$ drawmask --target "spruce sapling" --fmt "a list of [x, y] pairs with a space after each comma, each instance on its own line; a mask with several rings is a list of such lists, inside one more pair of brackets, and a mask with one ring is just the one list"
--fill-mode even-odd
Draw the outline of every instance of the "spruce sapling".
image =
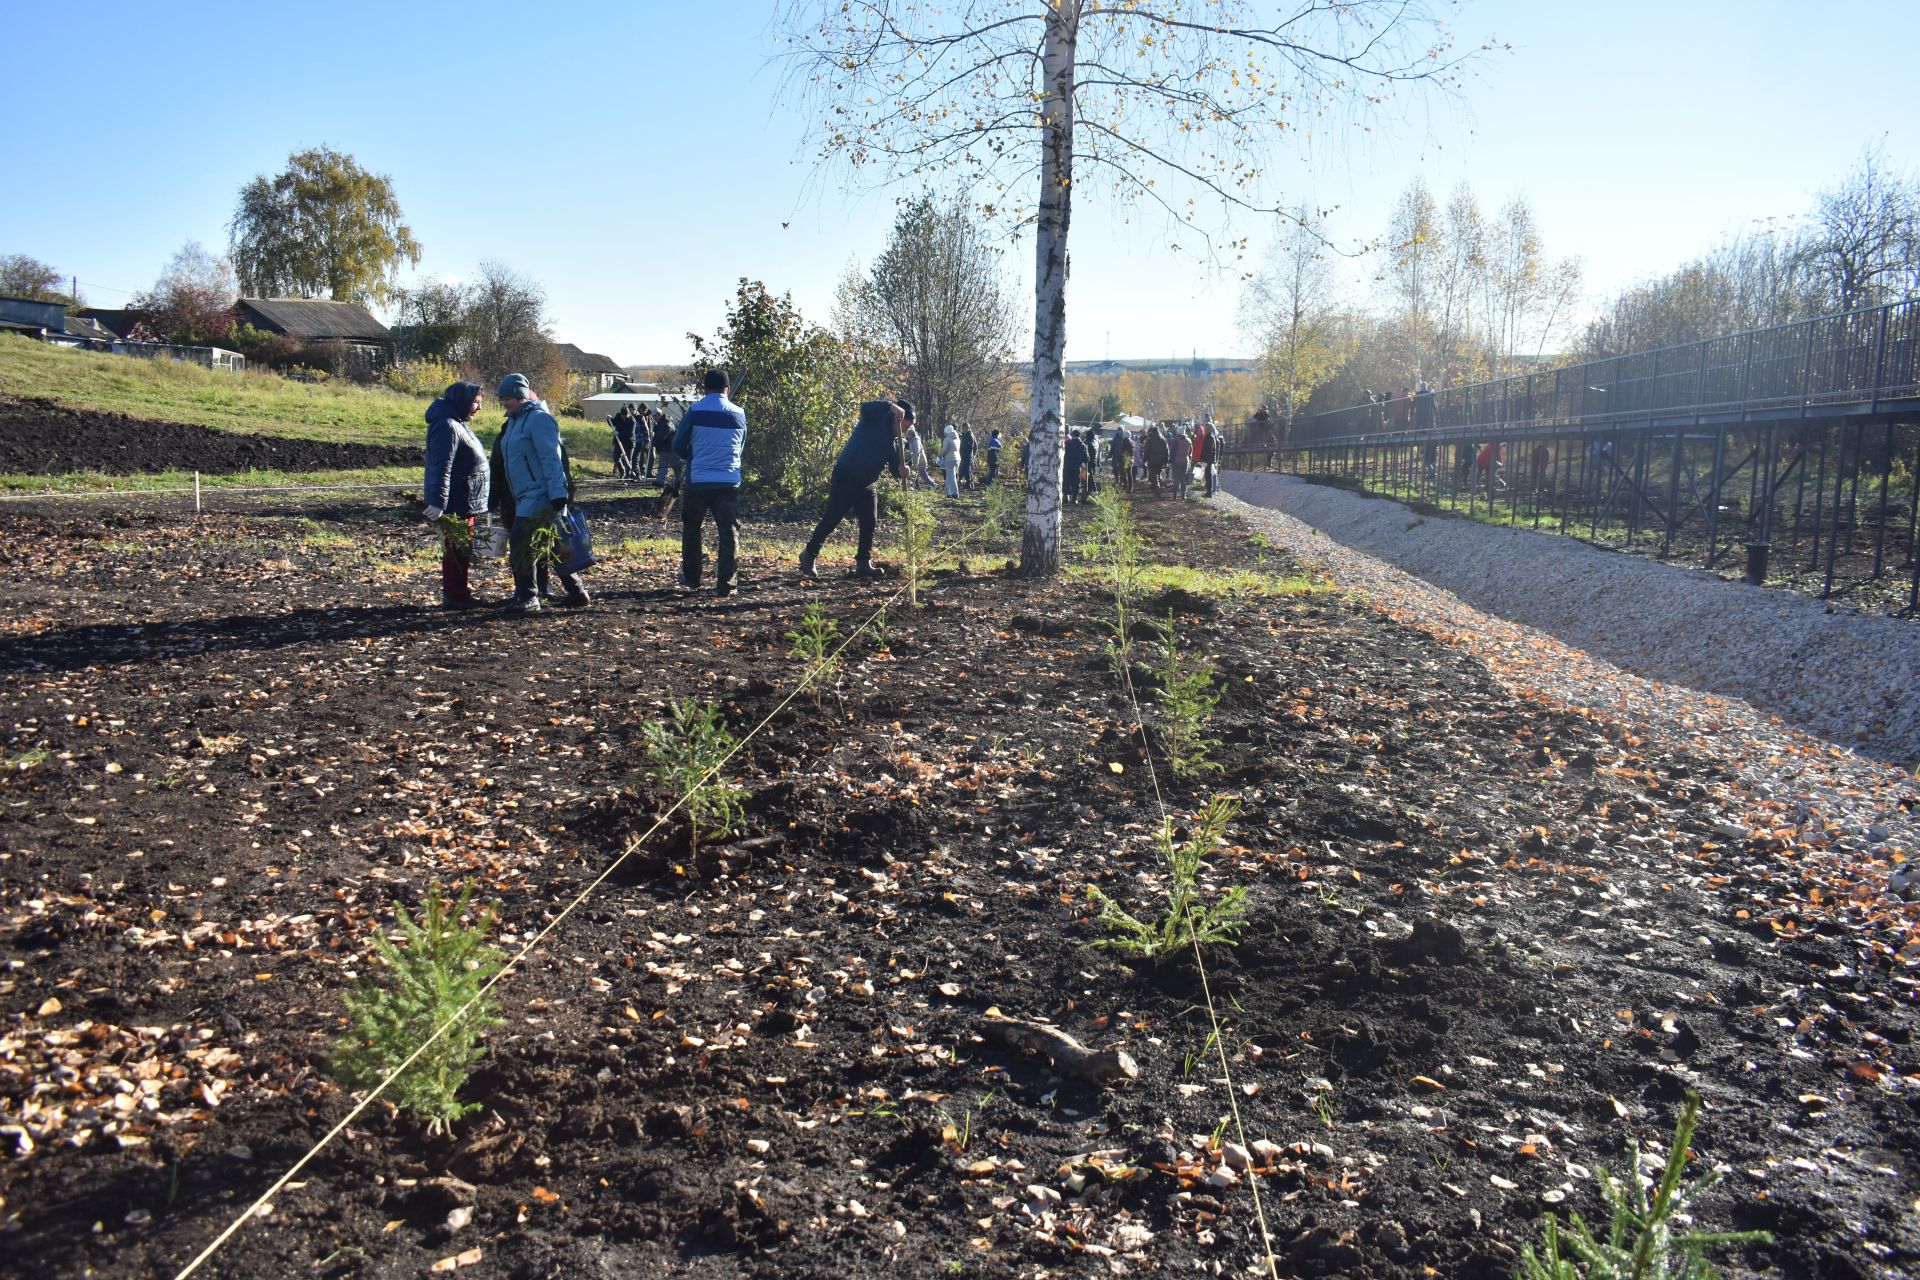
[[502, 1025], [496, 1000], [481, 989], [505, 962], [500, 952], [483, 942], [495, 919], [490, 909], [479, 913], [471, 927], [459, 923], [471, 904], [475, 886], [470, 882], [450, 904], [436, 883], [429, 892], [421, 919], [416, 922], [398, 901], [392, 906], [405, 945], [397, 946], [383, 934], [374, 940], [385, 973], [380, 978], [367, 980], [345, 998], [352, 1026], [335, 1045], [333, 1064], [338, 1077], [352, 1088], [371, 1088], [406, 1061], [442, 1025], [446, 1030], [397, 1076], [390, 1090], [393, 1101], [426, 1121], [429, 1133], [444, 1133], [452, 1123], [481, 1105], [461, 1102], [457, 1096], [475, 1062], [486, 1052], [480, 1038], [486, 1029]]
[[690, 823], [690, 858], [696, 857], [701, 834], [725, 835], [743, 819], [742, 790], [708, 774], [737, 746], [737, 740], [724, 724], [717, 706], [710, 701], [684, 703], [670, 697], [670, 713], [665, 721], [647, 721], [642, 730], [648, 755], [647, 774], [650, 781], [684, 803]]
[[1161, 688], [1156, 715], [1163, 749], [1175, 777], [1188, 778], [1223, 768], [1210, 757], [1220, 743], [1205, 733], [1206, 727], [1222, 694], [1214, 686], [1214, 667], [1210, 660], [1183, 655], [1178, 646], [1174, 617], [1170, 612], [1163, 628], [1164, 661], [1158, 672]]
[[1238, 810], [1238, 801], [1217, 796], [1200, 811], [1185, 842], [1175, 843], [1171, 820], [1164, 820], [1157, 839], [1171, 875], [1167, 906], [1159, 920], [1150, 924], [1130, 914], [1097, 886], [1088, 887], [1088, 898], [1100, 908], [1097, 920], [1111, 935], [1090, 945], [1117, 950], [1156, 961], [1196, 945], [1236, 943], [1245, 923], [1247, 886], [1235, 886], [1211, 901], [1203, 900], [1196, 876], [1203, 859], [1222, 836]]

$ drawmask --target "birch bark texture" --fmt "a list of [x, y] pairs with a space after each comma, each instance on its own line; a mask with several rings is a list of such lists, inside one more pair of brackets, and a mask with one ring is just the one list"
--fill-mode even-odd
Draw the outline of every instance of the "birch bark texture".
[[1059, 568], [1062, 519], [1063, 439], [1068, 237], [1072, 208], [1075, 52], [1079, 31], [1081, 0], [1049, 0], [1042, 55], [1041, 146], [1041, 192], [1035, 226], [1036, 277], [1033, 358], [1030, 400], [1030, 448], [1021, 557], [1022, 572], [1031, 575], [1052, 573]]
[[1093, 191], [1122, 220], [1159, 220], [1169, 245], [1222, 261], [1240, 258], [1249, 238], [1231, 235], [1238, 215], [1291, 220], [1286, 203], [1263, 189], [1291, 139], [1365, 127], [1403, 90], [1452, 86], [1465, 63], [1492, 45], [1459, 50], [1433, 11], [1446, 0], [782, 0], [776, 21], [786, 97], [800, 100], [814, 122], [807, 141], [818, 158], [868, 175], [874, 190], [896, 183], [964, 192], [983, 216], [1035, 237], [1035, 322], [1023, 569], [1048, 574], [1059, 567], [1069, 221], [1078, 196]]

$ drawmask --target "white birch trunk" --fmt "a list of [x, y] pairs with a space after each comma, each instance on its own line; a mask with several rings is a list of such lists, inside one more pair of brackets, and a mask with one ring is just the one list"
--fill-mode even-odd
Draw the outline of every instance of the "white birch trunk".
[[1022, 571], [1029, 575], [1053, 574], [1060, 563], [1064, 404], [1065, 293], [1068, 268], [1067, 246], [1072, 194], [1073, 117], [1077, 37], [1081, 0], [1049, 0], [1043, 48], [1043, 73], [1041, 189], [1036, 227], [1036, 300], [1026, 512], [1021, 559]]

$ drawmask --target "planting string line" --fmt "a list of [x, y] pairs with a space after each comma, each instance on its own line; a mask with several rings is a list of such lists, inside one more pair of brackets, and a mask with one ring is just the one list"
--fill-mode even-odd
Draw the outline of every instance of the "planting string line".
[[[63, 491], [29, 491], [0, 494], [0, 502], [38, 501], [112, 497], [192, 494], [197, 491], [191, 486], [132, 489], [110, 489]], [[320, 491], [341, 492], [357, 492], [406, 488], [408, 481], [356, 483], [319, 483], [304, 485], [251, 486], [205, 486], [206, 494], [267, 494]], [[590, 485], [638, 488], [641, 482], [594, 477], [575, 480], [576, 487], [585, 487]]]
[[[185, 1280], [219, 1250], [355, 1120], [451, 1028], [459, 1023], [621, 867], [625, 861], [686, 804], [690, 796], [704, 787], [822, 673], [908, 589], [912, 579], [902, 584], [829, 654], [818, 660], [791, 692], [715, 763], [646, 831], [630, 839], [617, 857], [511, 958], [458, 1009], [434, 1028], [433, 1032], [214, 1239], [175, 1275], [175, 1280]], [[942, 554], [966, 545], [994, 522], [990, 519], [940, 550]]]
[[[1186, 926], [1192, 943], [1194, 958], [1211, 1026], [1211, 1035], [1223, 1075], [1232, 1119], [1240, 1145], [1250, 1152], [1226, 1052], [1226, 1043], [1198, 938], [1194, 931], [1191, 918], [1191, 903], [1182, 906], [1186, 913]], [[1144, 717], [1131, 676], [1131, 665], [1123, 663], [1124, 684], [1134, 715], [1154, 799], [1160, 813], [1163, 831], [1170, 845], [1172, 839], [1169, 814], [1157, 777]], [[1278, 1280], [1276, 1255], [1261, 1196], [1258, 1177], [1249, 1166], [1247, 1177], [1252, 1196], [1270, 1280]], [[1174, 643], [1169, 622], [1169, 644]]]

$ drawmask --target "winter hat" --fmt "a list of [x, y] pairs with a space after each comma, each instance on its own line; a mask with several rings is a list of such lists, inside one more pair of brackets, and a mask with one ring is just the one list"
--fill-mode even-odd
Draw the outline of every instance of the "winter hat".
[[503, 378], [498, 385], [497, 396], [502, 400], [512, 397], [533, 398], [530, 382], [522, 373], [512, 373]]
[[912, 404], [907, 400], [903, 398], [894, 401], [902, 410], [906, 421], [911, 425], [914, 421], [914, 410]]

